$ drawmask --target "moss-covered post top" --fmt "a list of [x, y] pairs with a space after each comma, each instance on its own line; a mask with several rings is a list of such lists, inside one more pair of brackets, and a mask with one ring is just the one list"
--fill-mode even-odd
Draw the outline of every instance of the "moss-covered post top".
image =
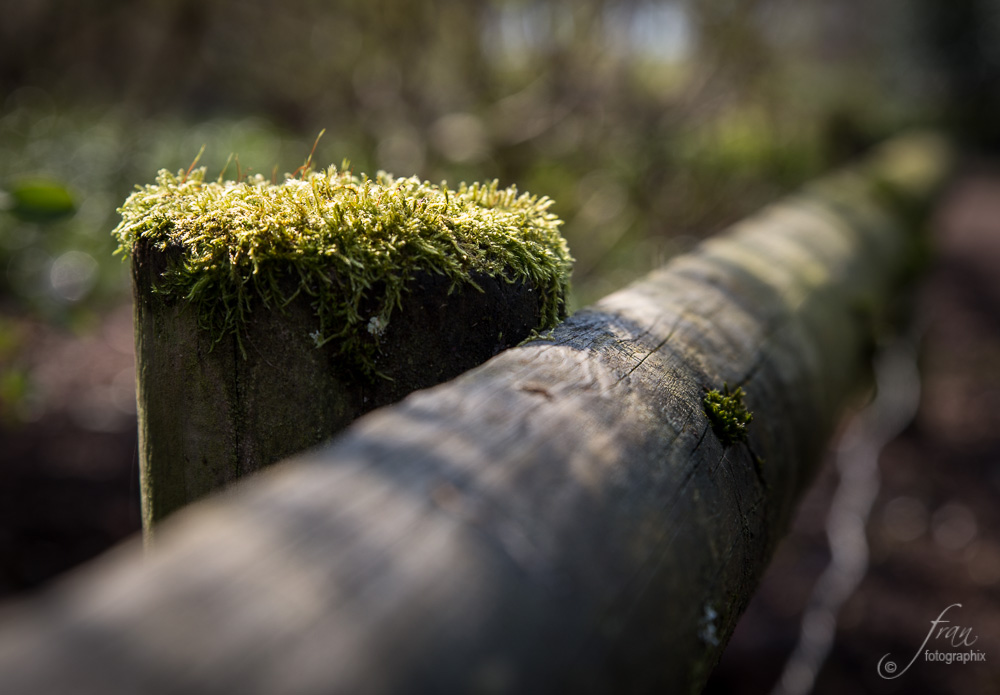
[[413, 178], [397, 178], [380, 171], [374, 178], [331, 167], [323, 171], [306, 170], [277, 184], [258, 175], [235, 181], [205, 181], [205, 167], [175, 174], [161, 169], [154, 184], [138, 187], [119, 210], [123, 220], [113, 232], [121, 253], [131, 254], [142, 240], [168, 255], [169, 263], [156, 289], [170, 298], [187, 300], [197, 309], [200, 324], [219, 339], [234, 332], [239, 341], [241, 326], [255, 307], [280, 308], [299, 295], [308, 295], [317, 320], [311, 336], [317, 347], [336, 340], [341, 352], [354, 356], [366, 371], [373, 371], [372, 353], [399, 306], [407, 282], [420, 272], [447, 276], [454, 288], [463, 283], [476, 287], [476, 274], [500, 275], [510, 282], [525, 281], [541, 294], [543, 311], [538, 329], [549, 328], [562, 318], [572, 259], [558, 228], [562, 221], [549, 211], [552, 200], [489, 184], [460, 185], [457, 191]]

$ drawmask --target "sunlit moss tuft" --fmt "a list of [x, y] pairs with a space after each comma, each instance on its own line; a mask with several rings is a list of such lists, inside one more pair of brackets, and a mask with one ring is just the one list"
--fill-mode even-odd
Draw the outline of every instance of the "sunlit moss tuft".
[[301, 294], [308, 296], [317, 318], [312, 337], [318, 347], [336, 340], [341, 351], [353, 355], [369, 373], [377, 343], [399, 305], [407, 283], [417, 272], [439, 273], [451, 279], [453, 286], [476, 285], [472, 274], [482, 273], [530, 283], [542, 296], [543, 309], [538, 328], [550, 328], [562, 318], [572, 259], [558, 229], [562, 221], [548, 211], [552, 200], [519, 193], [514, 187], [500, 189], [497, 183], [462, 185], [456, 191], [411, 177], [398, 179], [381, 172], [372, 179], [332, 167], [324, 171], [307, 171], [299, 178], [289, 175], [278, 185], [258, 175], [241, 181], [205, 181], [205, 168], [175, 174], [160, 170], [155, 184], [139, 187], [119, 210], [123, 220], [113, 232], [119, 243], [119, 252], [129, 254], [143, 238], [162, 251], [179, 250], [179, 260], [168, 268], [157, 291], [190, 301], [198, 310], [201, 323], [219, 339], [234, 332], [239, 340], [241, 326], [255, 306], [280, 307]]
[[708, 391], [703, 400], [704, 409], [715, 435], [724, 446], [729, 446], [738, 442], [745, 442], [747, 437], [747, 429], [754, 416], [747, 409], [743, 400], [745, 394], [742, 388], [738, 387], [732, 392], [726, 383], [722, 392], [715, 389]]

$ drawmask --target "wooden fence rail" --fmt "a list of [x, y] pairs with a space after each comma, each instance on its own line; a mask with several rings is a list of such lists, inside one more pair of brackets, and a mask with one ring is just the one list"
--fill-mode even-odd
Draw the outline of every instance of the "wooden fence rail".
[[[512, 349], [458, 378], [364, 417], [333, 442], [257, 475], [226, 494], [194, 505], [166, 521], [152, 551], [142, 558], [138, 542], [122, 547], [39, 598], [6, 609], [0, 621], [0, 693], [375, 693], [698, 692], [748, 601], [843, 408], [864, 383], [875, 334], [884, 326], [919, 253], [918, 221], [947, 169], [947, 149], [931, 137], [892, 141], [853, 170], [828, 177], [571, 317], [547, 338]], [[706, 417], [706, 393], [742, 387], [751, 420], [744, 440]]]

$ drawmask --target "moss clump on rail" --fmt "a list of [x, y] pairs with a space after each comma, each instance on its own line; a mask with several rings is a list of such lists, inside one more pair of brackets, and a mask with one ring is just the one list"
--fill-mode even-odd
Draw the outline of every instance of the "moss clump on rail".
[[730, 391], [728, 384], [724, 384], [724, 388], [722, 392], [715, 389], [708, 391], [703, 400], [704, 410], [710, 422], [713, 431], [724, 447], [740, 442], [746, 442], [748, 427], [753, 418], [752, 412], [748, 411], [743, 401], [745, 394], [742, 388], [738, 387], [734, 391]]
[[340, 351], [354, 357], [371, 374], [378, 341], [400, 304], [407, 282], [418, 272], [438, 273], [450, 278], [453, 287], [476, 284], [472, 275], [481, 273], [529, 283], [541, 294], [543, 311], [537, 329], [551, 328], [562, 318], [572, 259], [558, 229], [562, 222], [548, 210], [552, 200], [498, 187], [498, 183], [461, 185], [457, 191], [414, 178], [396, 178], [381, 172], [373, 178], [332, 167], [324, 171], [305, 171], [276, 185], [259, 175], [239, 181], [205, 181], [205, 168], [174, 174], [161, 169], [154, 184], [138, 187], [119, 210], [123, 220], [113, 232], [119, 243], [119, 252], [128, 254], [144, 239], [162, 251], [179, 251], [179, 260], [169, 266], [156, 291], [189, 301], [198, 309], [200, 323], [219, 339], [234, 332], [240, 341], [240, 328], [257, 306], [280, 308], [300, 295], [308, 296], [317, 319], [311, 336], [318, 347], [337, 340]]

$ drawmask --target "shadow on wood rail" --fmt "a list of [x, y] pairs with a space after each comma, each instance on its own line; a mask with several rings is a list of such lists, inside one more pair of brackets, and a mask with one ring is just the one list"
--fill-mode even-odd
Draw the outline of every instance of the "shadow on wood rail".
[[[913, 135], [890, 141], [863, 163], [817, 182], [568, 319], [548, 337], [505, 352], [463, 376], [360, 419], [334, 442], [283, 463], [166, 521], [153, 549], [143, 558], [139, 541], [124, 545], [40, 597], [4, 609], [0, 623], [0, 691], [15, 693], [373, 693], [698, 692], [746, 605], [844, 407], [863, 388], [877, 334], [887, 325], [920, 256], [919, 224], [949, 168], [948, 147], [930, 135]], [[722, 445], [702, 407], [706, 391], [741, 386], [753, 417], [746, 440]]]

